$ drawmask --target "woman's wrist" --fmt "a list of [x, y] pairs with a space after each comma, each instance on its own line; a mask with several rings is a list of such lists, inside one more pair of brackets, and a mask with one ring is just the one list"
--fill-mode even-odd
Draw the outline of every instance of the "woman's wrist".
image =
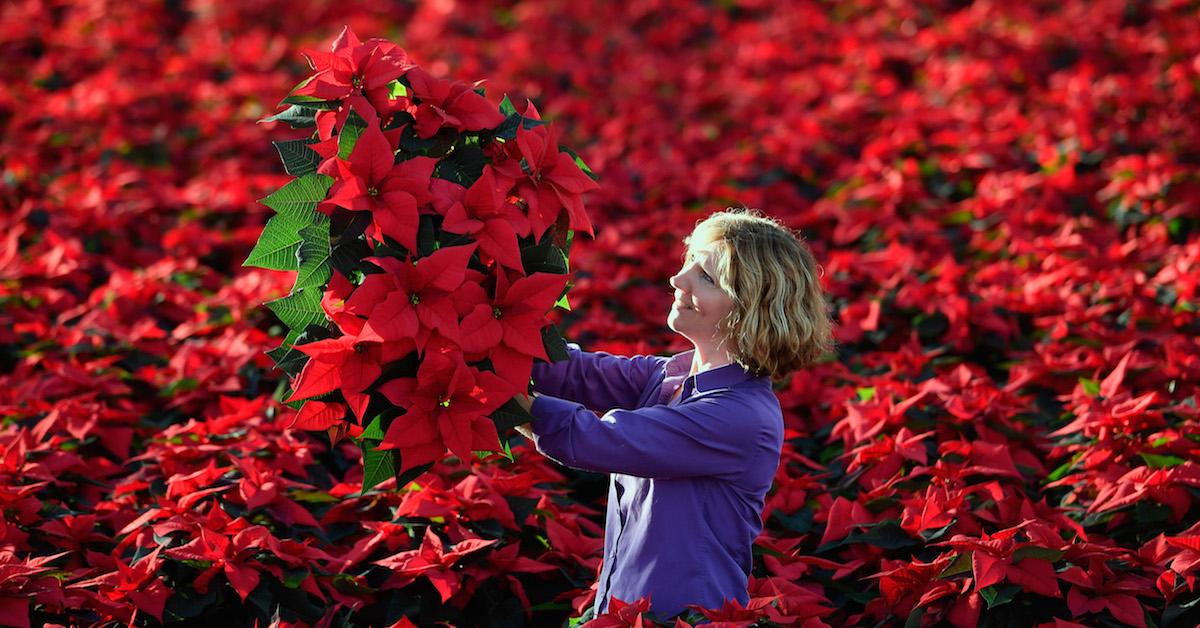
[[536, 392], [526, 395], [524, 394], [514, 397], [515, 400], [521, 408], [527, 412], [530, 412], [533, 404], [533, 400], [540, 394]]
[[[534, 392], [527, 395], [519, 395], [514, 398], [520, 407], [530, 414], [534, 400], [540, 393]], [[514, 426], [517, 431], [531, 441], [535, 440], [534, 439], [531, 422], [527, 422], [520, 425]]]

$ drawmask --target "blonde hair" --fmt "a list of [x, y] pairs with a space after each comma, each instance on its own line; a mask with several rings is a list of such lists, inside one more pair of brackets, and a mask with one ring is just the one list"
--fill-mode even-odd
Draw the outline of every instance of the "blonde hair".
[[735, 302], [732, 311], [718, 323], [718, 331], [724, 335], [730, 355], [735, 361], [757, 375], [768, 374], [777, 379], [808, 366], [833, 349], [832, 328], [827, 301], [818, 279], [823, 269], [818, 265], [808, 245], [800, 235], [773, 218], [764, 217], [759, 210], [745, 207], [731, 207], [702, 219], [684, 241], [688, 249], [713, 244], [716, 253], [713, 257], [718, 285]]

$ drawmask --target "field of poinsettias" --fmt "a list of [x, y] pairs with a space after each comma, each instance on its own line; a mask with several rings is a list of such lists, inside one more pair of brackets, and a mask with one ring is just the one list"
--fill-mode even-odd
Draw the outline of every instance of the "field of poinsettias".
[[[513, 436], [512, 456], [442, 460], [410, 483], [385, 482], [366, 490], [359, 446], [291, 427], [297, 411], [284, 402], [289, 382], [266, 351], [279, 346], [288, 329], [264, 303], [289, 293], [297, 274], [243, 266], [273, 212], [257, 201], [290, 181], [271, 142], [304, 136], [281, 122], [258, 123], [312, 70], [300, 52], [321, 49], [343, 28], [396, 42], [432, 76], [484, 82], [490, 103], [530, 101], [600, 179], [585, 200], [596, 238], [574, 238], [569, 311], [553, 315], [563, 336], [589, 349], [625, 354], [675, 352], [689, 347], [664, 324], [684, 237], [708, 211], [746, 203], [803, 230], [820, 262], [837, 323], [838, 354], [776, 385], [788, 425], [784, 453], [763, 517], [747, 608], [697, 609], [680, 621], [755, 625], [906, 625], [1194, 626], [1200, 623], [1200, 289], [1200, 5], [1182, 0], [1070, 0], [1050, 2], [763, 2], [752, 0], [597, 2], [377, 2], [10, 0], [0, 8], [0, 625], [193, 625], [560, 625], [593, 602], [608, 478], [561, 468]], [[625, 600], [594, 626], [647, 625], [645, 601]]]

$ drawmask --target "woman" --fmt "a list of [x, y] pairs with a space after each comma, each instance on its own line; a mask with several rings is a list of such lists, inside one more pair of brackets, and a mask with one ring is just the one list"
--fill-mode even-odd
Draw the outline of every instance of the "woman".
[[627, 358], [569, 347], [570, 360], [534, 367], [534, 396], [518, 398], [535, 419], [520, 428], [541, 453], [569, 467], [612, 474], [607, 509], [604, 558], [593, 613], [605, 613], [611, 595], [626, 601], [650, 595], [652, 611], [664, 618], [683, 612], [690, 603], [717, 609], [729, 598], [747, 604], [753, 542], [762, 529], [761, 510], [779, 463], [783, 430], [781, 409], [771, 381], [810, 364], [831, 348], [831, 327], [816, 265], [809, 247], [792, 231], [753, 210], [729, 209], [702, 220], [684, 242], [687, 248], [682, 269], [670, 279], [676, 299], [666, 321], [671, 329], [688, 339], [695, 348], [670, 357], [638, 356]]

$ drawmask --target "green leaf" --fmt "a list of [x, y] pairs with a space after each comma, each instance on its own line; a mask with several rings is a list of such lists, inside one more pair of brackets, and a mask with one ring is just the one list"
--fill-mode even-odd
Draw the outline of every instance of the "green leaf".
[[568, 296], [565, 292], [560, 299], [553, 306], [562, 309], [566, 311], [571, 311], [571, 307], [568, 300]]
[[364, 429], [364, 430], [360, 437], [365, 440], [371, 440], [382, 441], [385, 435], [385, 433], [382, 427], [382, 416], [378, 415], [372, 419]]
[[935, 530], [924, 530], [919, 533], [922, 538], [927, 542], [930, 542], [942, 537], [953, 527], [957, 524], [957, 518], [945, 526]]
[[326, 318], [321, 306], [322, 291], [318, 288], [297, 289], [292, 293], [282, 298], [266, 302], [266, 306], [271, 309], [282, 322], [293, 330], [303, 330], [311, 324], [326, 325]]
[[544, 121], [522, 116], [514, 110], [512, 113], [507, 114], [506, 118], [491, 134], [493, 137], [508, 141], [515, 140], [519, 126], [529, 130], [545, 124]]
[[284, 357], [292, 348], [296, 340], [303, 332], [296, 330], [289, 329], [283, 341], [275, 348], [265, 352], [276, 364], [276, 368], [282, 368], [280, 364]]
[[286, 271], [297, 270], [300, 266], [297, 256], [303, 239], [299, 232], [307, 226], [286, 215], [276, 215], [269, 219], [258, 241], [242, 265], [246, 267], [255, 267]]
[[1012, 601], [1017, 593], [1021, 591], [1021, 586], [1013, 584], [999, 584], [986, 587], [977, 591], [987, 604], [988, 609], [1008, 603]]
[[432, 157], [443, 157], [452, 149], [459, 136], [458, 132], [451, 128], [442, 128], [432, 138], [421, 138], [416, 135], [415, 125], [410, 124], [405, 126], [400, 136], [399, 146], [400, 150], [409, 155], [416, 155]]
[[338, 136], [338, 157], [342, 159], [349, 159], [351, 153], [359, 138], [366, 129], [367, 123], [357, 112], [351, 111], [345, 123]]
[[1057, 550], [1049, 548], [1036, 546], [1023, 546], [1014, 550], [1013, 555], [1014, 564], [1026, 558], [1036, 558], [1045, 560], [1052, 563], [1060, 559], [1065, 553], [1061, 550]]
[[1172, 455], [1163, 455], [1140, 452], [1139, 454], [1149, 467], [1157, 469], [1169, 468], [1183, 464], [1188, 460]]
[[295, 501], [309, 503], [335, 503], [342, 500], [324, 491], [316, 490], [303, 490], [297, 489], [288, 492], [288, 497]]
[[904, 628], [920, 628], [922, 619], [925, 613], [925, 608], [918, 606], [912, 609], [904, 625]]
[[437, 230], [435, 226], [433, 217], [429, 215], [421, 215], [419, 220], [417, 238], [418, 257], [426, 257], [432, 254], [437, 248]]
[[876, 387], [861, 387], [856, 390], [860, 402], [869, 402], [875, 397], [876, 391]]
[[407, 87], [403, 83], [398, 80], [394, 80], [388, 85], [389, 89], [389, 99], [395, 99], [407, 96], [409, 92]]
[[577, 155], [574, 151], [569, 148], [561, 145], [559, 148], [570, 155], [581, 171], [594, 181], [598, 181], [599, 177], [587, 165], [582, 158]]
[[285, 171], [289, 174], [297, 177], [316, 172], [317, 168], [321, 161], [321, 156], [309, 147], [314, 141], [306, 138], [294, 140], [272, 142], [276, 149], [283, 163]]
[[955, 559], [938, 575], [938, 578], [944, 579], [965, 573], [971, 573], [973, 569], [973, 554], [969, 552], [964, 552], [957, 555]]
[[1100, 386], [1098, 381], [1094, 379], [1081, 377], [1078, 381], [1083, 388], [1086, 395], [1093, 397], [1099, 396]]
[[264, 352], [274, 360], [277, 368], [292, 376], [298, 375], [309, 359], [308, 355], [296, 349], [295, 346], [333, 337], [333, 332], [326, 327], [319, 325], [311, 325], [302, 331], [293, 329], [289, 331], [284, 341], [277, 348]]
[[527, 274], [542, 272], [557, 274], [567, 274], [569, 271], [566, 251], [555, 245], [552, 231], [548, 230], [539, 243], [525, 247], [520, 250], [522, 265]]
[[331, 253], [329, 230], [329, 223], [307, 226], [300, 230], [299, 234], [302, 240], [297, 252], [298, 268], [294, 289], [313, 288], [322, 289], [331, 277], [332, 270], [330, 261]]
[[518, 113], [512, 103], [507, 94], [505, 94], [499, 105], [499, 109], [500, 113], [507, 117]]
[[813, 508], [800, 508], [790, 515], [783, 514], [782, 510], [776, 509], [771, 516], [771, 519], [775, 520], [786, 529], [796, 533], [805, 534], [809, 533], [813, 527]]
[[1054, 482], [1062, 478], [1076, 466], [1080, 459], [1084, 456], [1085, 452], [1081, 451], [1073, 455], [1071, 459], [1058, 467], [1047, 476], [1044, 483]]
[[299, 105], [291, 105], [287, 109], [272, 116], [257, 121], [258, 123], [273, 122], [283, 122], [288, 124], [293, 128], [307, 128], [315, 126], [315, 116], [318, 111], [316, 108]]
[[425, 463], [425, 464], [414, 467], [400, 473], [397, 477], [397, 488], [401, 488], [405, 486], [414, 479], [430, 469], [433, 465], [433, 463]]
[[840, 541], [828, 543], [819, 547], [816, 552], [822, 553], [839, 547], [856, 543], [864, 543], [888, 550], [896, 550], [917, 545], [918, 541], [912, 537], [900, 527], [897, 520], [886, 520], [870, 525], [866, 531], [852, 533]]
[[363, 458], [363, 482], [360, 495], [365, 495], [367, 491], [381, 483], [396, 476], [399, 460], [396, 450], [377, 450], [378, 441], [365, 439], [359, 442]]
[[438, 162], [432, 176], [438, 178], [454, 182], [465, 187], [471, 187], [481, 176], [488, 159], [481, 146], [477, 145], [469, 145], [464, 143], [457, 146], [448, 155]]
[[557, 329], [555, 325], [551, 324], [541, 329], [543, 344], [546, 350], [548, 356], [552, 362], [558, 362], [568, 360], [569, 356], [566, 343]]
[[531, 421], [534, 417], [523, 409], [514, 399], [511, 399], [504, 404], [490, 415], [491, 420], [495, 423], [496, 427], [498, 433], [503, 433], [511, 428]]
[[312, 173], [294, 179], [283, 187], [259, 201], [279, 213], [305, 225], [328, 221], [326, 216], [316, 211], [317, 204], [325, 200], [327, 193], [333, 182], [332, 178], [322, 174]]

